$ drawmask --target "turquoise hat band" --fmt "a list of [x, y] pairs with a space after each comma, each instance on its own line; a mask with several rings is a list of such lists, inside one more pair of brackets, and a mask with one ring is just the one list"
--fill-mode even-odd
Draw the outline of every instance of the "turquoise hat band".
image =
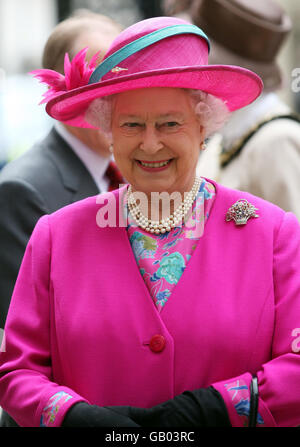
[[209, 40], [205, 33], [201, 29], [194, 25], [179, 24], [163, 28], [148, 34], [126, 45], [102, 61], [102, 62], [94, 71], [91, 75], [89, 81], [89, 85], [100, 81], [102, 77], [128, 57], [145, 48], [155, 43], [168, 37], [183, 34], [195, 34], [205, 39], [209, 50], [210, 46]]

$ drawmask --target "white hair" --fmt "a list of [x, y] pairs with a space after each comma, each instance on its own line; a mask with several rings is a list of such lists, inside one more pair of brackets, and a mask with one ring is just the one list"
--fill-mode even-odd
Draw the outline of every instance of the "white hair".
[[85, 113], [85, 120], [94, 127], [99, 128], [106, 136], [111, 137], [111, 130], [112, 108], [112, 101], [114, 95], [109, 95], [111, 96], [107, 96], [93, 100], [89, 105]]
[[204, 137], [205, 139], [209, 137], [220, 129], [225, 123], [229, 119], [230, 113], [224, 101], [217, 97], [208, 93], [204, 92], [200, 90], [186, 89], [190, 96], [192, 102], [195, 108], [195, 113], [204, 129]]
[[[193, 105], [195, 108], [195, 113], [204, 129], [204, 138], [206, 139], [222, 127], [231, 115], [225, 103], [220, 98], [200, 90], [188, 89], [184, 89], [189, 95]], [[97, 98], [91, 102], [85, 114], [85, 118], [88, 123], [97, 128], [100, 128], [107, 136], [111, 138], [112, 102], [114, 95], [110, 95], [102, 98]]]

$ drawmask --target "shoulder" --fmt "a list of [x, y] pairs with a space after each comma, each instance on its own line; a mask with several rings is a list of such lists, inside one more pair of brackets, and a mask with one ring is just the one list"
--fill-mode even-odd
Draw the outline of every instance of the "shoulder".
[[[29, 149], [23, 154], [16, 159], [6, 164], [0, 173], [0, 197], [1, 209], [8, 214], [8, 210], [16, 210], [19, 215], [30, 212], [28, 206], [34, 206], [34, 214], [39, 207], [41, 214], [47, 210], [42, 188], [40, 186], [47, 176], [53, 176], [53, 172], [49, 163], [45, 163], [41, 162], [43, 155], [44, 149], [41, 144], [37, 144]], [[50, 187], [47, 191], [51, 191]]]
[[82, 163], [73, 152], [70, 147], [65, 144], [53, 128], [48, 135], [42, 140], [38, 141], [35, 145], [16, 159], [4, 166], [0, 173], [0, 194], [3, 200], [7, 201], [9, 197], [13, 197], [16, 206], [20, 206], [25, 197], [28, 202], [41, 202], [48, 213], [51, 212], [67, 204], [72, 202], [73, 193], [79, 188], [80, 183], [85, 179], [89, 180], [89, 176], [87, 175]]
[[38, 185], [40, 181], [44, 181], [54, 175], [56, 170], [54, 165], [48, 153], [47, 149], [51, 146], [52, 138], [50, 135], [35, 144], [20, 156], [14, 160], [8, 163], [3, 168], [0, 173], [0, 184], [4, 183], [4, 182], [23, 181], [29, 184]]
[[260, 139], [263, 143], [264, 140], [271, 141], [278, 144], [283, 142], [287, 140], [292, 141], [300, 147], [300, 141], [299, 137], [300, 127], [300, 118], [299, 120], [288, 118], [279, 118], [269, 122], [256, 131], [253, 136], [249, 141], [250, 144], [251, 141], [256, 144]]
[[[214, 218], [213, 228], [220, 233], [225, 244], [230, 247], [235, 247], [236, 250], [251, 250], [256, 257], [261, 253], [282, 253], [288, 251], [300, 253], [300, 225], [296, 216], [290, 212], [286, 212], [276, 205], [247, 192], [231, 189], [223, 186], [219, 184], [215, 184], [216, 190], [216, 197], [214, 207], [211, 213], [210, 219]], [[227, 221], [226, 216], [230, 208], [240, 200], [247, 200], [255, 209], [255, 214], [259, 217], [250, 218], [245, 225], [236, 225], [234, 221]]]

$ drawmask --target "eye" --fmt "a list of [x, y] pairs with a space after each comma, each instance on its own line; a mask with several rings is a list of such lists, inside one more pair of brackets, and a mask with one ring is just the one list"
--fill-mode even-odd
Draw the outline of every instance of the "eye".
[[159, 127], [161, 130], [170, 131], [168, 132], [175, 131], [179, 128], [180, 124], [179, 122], [175, 121], [168, 121], [159, 125]]
[[133, 122], [129, 121], [130, 122], [125, 122], [120, 125], [121, 129], [125, 135], [134, 135], [139, 132], [141, 131], [143, 125], [142, 124], [137, 122]]
[[166, 122], [164, 125], [169, 128], [175, 127], [179, 125], [179, 123], [175, 121], [168, 121], [170, 122]]
[[136, 122], [125, 122], [127, 123], [123, 123], [122, 126], [122, 127], [127, 128], [135, 128], [140, 126], [142, 125]]

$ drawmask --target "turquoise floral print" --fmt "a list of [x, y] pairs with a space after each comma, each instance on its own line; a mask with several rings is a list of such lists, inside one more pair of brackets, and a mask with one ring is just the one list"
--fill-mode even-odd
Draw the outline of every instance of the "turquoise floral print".
[[73, 397], [67, 393], [63, 391], [60, 391], [55, 394], [49, 399], [48, 403], [43, 409], [40, 421], [40, 426], [43, 427], [49, 427], [53, 425], [55, 421], [57, 414], [62, 406], [69, 400]]
[[130, 242], [137, 262], [141, 259], [148, 258], [153, 258], [156, 250], [157, 248], [157, 243], [155, 239], [150, 237], [143, 234], [138, 231], [134, 231], [134, 232], [130, 238]]
[[156, 297], [157, 303], [157, 307], [161, 309], [166, 303], [167, 302], [169, 297], [171, 294], [169, 290], [170, 289], [165, 289], [165, 290], [157, 292]]
[[160, 262], [160, 266], [155, 275], [159, 278], [165, 278], [168, 283], [173, 284], [177, 284], [185, 268], [185, 264], [183, 256], [179, 252], [175, 252], [163, 258]]
[[210, 215], [210, 211], [215, 199], [215, 187], [204, 179], [202, 179], [198, 194], [189, 217], [184, 224], [173, 229], [169, 232], [157, 235], [147, 233], [136, 225], [130, 214], [128, 216], [129, 222], [127, 230], [132, 249], [142, 277], [159, 312], [162, 310], [170, 298], [172, 294], [173, 289], [178, 283], [190, 260], [197, 246], [197, 242], [203, 234], [205, 223]]

